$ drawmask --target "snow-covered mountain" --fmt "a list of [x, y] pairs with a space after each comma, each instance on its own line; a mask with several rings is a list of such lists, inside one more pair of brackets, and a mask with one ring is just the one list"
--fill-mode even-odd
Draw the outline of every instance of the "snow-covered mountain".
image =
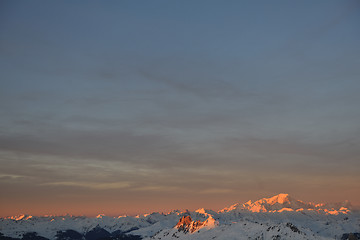
[[201, 209], [191, 212], [187, 211], [183, 212], [177, 210], [166, 214], [155, 213], [132, 217], [128, 216], [112, 217], [101, 215], [95, 218], [67, 216], [50, 216], [36, 217], [25, 215], [0, 219], [0, 239], [44, 240], [49, 239], [63, 240], [80, 239], [88, 240], [109, 239], [245, 239], [360, 239], [360, 213], [353, 210], [349, 202], [330, 204], [323, 204], [307, 203], [293, 198], [287, 194], [280, 194], [275, 196], [258, 200], [254, 202], [250, 201], [242, 204], [235, 204], [218, 212], [210, 210]]
[[269, 198], [265, 198], [252, 202], [251, 200], [243, 204], [234, 204], [228, 208], [224, 208], [221, 212], [227, 212], [235, 210], [246, 210], [252, 212], [272, 212], [295, 211], [300, 211], [300, 212], [305, 210], [310, 211], [315, 211], [321, 213], [326, 213], [336, 215], [340, 213], [345, 213], [349, 212], [352, 207], [350, 203], [346, 201], [342, 203], [327, 204], [321, 203], [322, 204], [307, 203], [293, 198], [288, 195], [290, 194], [283, 194], [283, 193]]

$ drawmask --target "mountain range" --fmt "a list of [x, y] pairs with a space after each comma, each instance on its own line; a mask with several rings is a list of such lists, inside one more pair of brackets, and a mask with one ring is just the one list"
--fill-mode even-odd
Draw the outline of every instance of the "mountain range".
[[122, 239], [202, 239], [269, 239], [273, 240], [286, 239], [360, 239], [360, 213], [347, 201], [332, 204], [318, 203], [307, 203], [296, 199], [286, 194], [279, 194], [272, 197], [244, 203], [237, 203], [219, 211], [215, 211], [201, 208], [195, 211], [183, 211], [175, 210], [165, 214], [156, 212], [137, 216], [129, 216], [111, 217], [100, 215], [95, 218], [80, 216], [35, 216], [25, 215], [0, 218], [0, 240], [13, 240], [17, 239], [28, 240], [91, 240]]

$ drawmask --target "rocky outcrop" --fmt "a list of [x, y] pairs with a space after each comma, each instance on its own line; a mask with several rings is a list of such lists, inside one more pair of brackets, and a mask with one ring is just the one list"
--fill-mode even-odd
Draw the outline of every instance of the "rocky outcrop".
[[204, 221], [196, 220], [198, 221], [193, 221], [191, 217], [189, 216], [182, 216], [176, 226], [174, 227], [178, 229], [178, 231], [182, 231], [185, 233], [192, 233], [198, 231], [202, 228], [213, 228], [216, 224], [216, 222], [212, 216], [210, 216]]
[[184, 216], [182, 217], [181, 217], [179, 221], [176, 225], [175, 228], [179, 229], [178, 230], [178, 231], [182, 231], [186, 233], [189, 232], [193, 232], [191, 231], [194, 223], [191, 217], [189, 216]]

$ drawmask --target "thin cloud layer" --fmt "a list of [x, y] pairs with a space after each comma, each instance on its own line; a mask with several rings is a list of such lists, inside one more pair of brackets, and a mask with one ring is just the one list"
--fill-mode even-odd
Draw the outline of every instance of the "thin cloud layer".
[[186, 2], [175, 4], [168, 2], [135, 4], [131, 2], [105, 3], [14, 3], [6, 0], [2, 5], [0, 17], [0, 162], [1, 214], [12, 215], [24, 212], [35, 214], [72, 212], [79, 214], [95, 214], [101, 212], [134, 213], [175, 208], [194, 208], [198, 207], [221, 208], [238, 201], [245, 201], [244, 196], [256, 199], [281, 192], [294, 193], [302, 199], [310, 201], [339, 201], [347, 199], [359, 205], [360, 110], [359, 55], [359, 4], [351, 1], [341, 2], [336, 1], [289, 3], [230, 3], [226, 5], [208, 2]]

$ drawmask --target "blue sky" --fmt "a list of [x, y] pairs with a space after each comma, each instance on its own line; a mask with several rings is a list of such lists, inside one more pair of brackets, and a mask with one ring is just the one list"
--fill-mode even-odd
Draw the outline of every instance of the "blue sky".
[[[347, 199], [359, 205], [360, 93], [360, 30], [358, 26], [360, 15], [360, 4], [356, 1], [303, 1], [299, 2], [279, 1], [268, 2], [208, 1], [123, 1], [119, 2], [71, 1], [54, 2], [42, 1], [20, 2], [2, 1], [0, 11], [0, 164], [0, 187], [5, 193], [0, 200], [10, 207], [1, 211], [5, 216], [22, 212], [93, 214], [98, 210], [109, 214], [132, 213], [165, 209], [202, 207], [219, 208], [235, 202], [287, 192], [306, 200], [321, 201], [338, 201]], [[18, 198], [25, 192], [33, 193], [29, 202]], [[84, 199], [91, 199], [86, 207], [81, 208]], [[99, 200], [100, 195], [108, 200]]]

